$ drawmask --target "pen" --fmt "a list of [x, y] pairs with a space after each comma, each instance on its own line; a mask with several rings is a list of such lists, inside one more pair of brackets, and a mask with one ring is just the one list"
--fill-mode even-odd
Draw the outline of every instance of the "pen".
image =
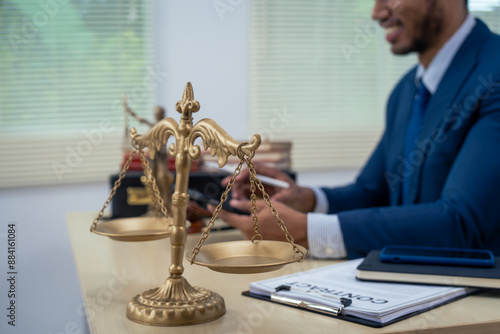
[[[256, 174], [257, 179], [259, 179], [263, 184], [280, 187], [283, 188], [288, 188], [291, 186], [288, 182], [269, 177], [264, 175]], [[205, 162], [206, 167], [221, 169], [229, 173], [233, 173], [234, 171], [228, 167], [226, 166], [219, 168], [217, 163], [211, 162]]]
[[351, 299], [345, 298], [334, 298], [340, 300], [340, 307], [332, 307], [316, 303], [303, 301], [299, 300], [286, 296], [280, 296], [276, 295], [277, 292], [282, 291], [291, 291], [295, 290], [288, 285], [279, 285], [270, 296], [271, 300], [281, 303], [306, 309], [312, 310], [318, 312], [337, 316], [341, 314], [344, 307], [348, 306], [352, 303]]
[[322, 313], [330, 315], [334, 315], [336, 316], [340, 315], [345, 305], [341, 304], [339, 308], [322, 305], [316, 303], [306, 302], [287, 297], [281, 296], [277, 296], [273, 294], [271, 296], [271, 300], [281, 303], [305, 309], [311, 310]]
[[264, 184], [275, 186], [283, 188], [289, 188], [290, 186], [291, 185], [287, 182], [269, 177], [264, 175], [256, 174], [257, 179], [258, 179]]

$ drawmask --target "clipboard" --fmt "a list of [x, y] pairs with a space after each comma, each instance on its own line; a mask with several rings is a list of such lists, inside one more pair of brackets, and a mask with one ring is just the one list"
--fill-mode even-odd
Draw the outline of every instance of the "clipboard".
[[[460, 299], [482, 290], [470, 291], [472, 292], [462, 295], [414, 312], [407, 314], [386, 322], [379, 322], [360, 318], [349, 315], [342, 314], [342, 308], [349, 307], [348, 303], [341, 303], [341, 306], [336, 310], [330, 307], [328, 308], [332, 310], [324, 309], [320, 309], [316, 307], [308, 307], [312, 304], [295, 299], [287, 298], [287, 300], [276, 298], [272, 298], [274, 293], [270, 296], [267, 296], [258, 294], [254, 294], [247, 290], [242, 292], [242, 295], [245, 296], [286, 306], [300, 309], [306, 311], [331, 317], [336, 319], [350, 322], [374, 328], [381, 328], [409, 318]], [[278, 290], [281, 287], [277, 287]]]

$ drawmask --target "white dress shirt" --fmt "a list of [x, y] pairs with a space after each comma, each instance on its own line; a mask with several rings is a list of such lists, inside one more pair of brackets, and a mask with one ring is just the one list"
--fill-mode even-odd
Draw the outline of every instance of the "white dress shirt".
[[[310, 255], [317, 258], [342, 258], [347, 256], [339, 219], [336, 214], [328, 215], [328, 201], [325, 193], [320, 188], [311, 188], [314, 192], [316, 196], [316, 206], [314, 212], [307, 215], [307, 227], [309, 250]], [[440, 50], [433, 59], [427, 69], [419, 63], [415, 79], [417, 83], [421, 79], [431, 94], [435, 93], [445, 73], [458, 50], [472, 30], [476, 23], [475, 19], [469, 14], [462, 25]]]

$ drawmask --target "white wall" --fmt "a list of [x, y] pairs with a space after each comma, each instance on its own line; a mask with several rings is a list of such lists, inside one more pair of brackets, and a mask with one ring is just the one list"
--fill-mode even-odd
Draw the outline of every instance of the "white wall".
[[185, 0], [181, 1], [157, 1], [155, 43], [157, 50], [156, 62], [164, 72], [169, 72], [168, 77], [158, 90], [159, 103], [165, 107], [170, 116], [176, 118], [178, 114], [174, 109], [175, 103], [181, 99], [183, 90], [189, 80], [193, 86], [195, 99], [201, 103], [201, 110], [193, 116], [195, 122], [203, 118], [210, 118], [214, 120], [232, 136], [236, 139], [246, 139], [248, 130], [246, 122], [248, 110], [247, 105], [248, 94], [247, 53], [247, 1], [229, 1], [237, 5], [227, 5], [224, 12], [214, 7], [214, 3], [229, 3], [225, 1], [216, 1]]

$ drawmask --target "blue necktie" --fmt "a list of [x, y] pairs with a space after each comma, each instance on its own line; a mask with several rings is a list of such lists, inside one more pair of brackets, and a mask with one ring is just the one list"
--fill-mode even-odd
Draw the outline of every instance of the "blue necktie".
[[410, 189], [409, 185], [411, 176], [415, 171], [415, 152], [417, 148], [416, 142], [420, 135], [426, 107], [431, 95], [430, 93], [421, 81], [413, 104], [412, 112], [408, 126], [405, 140], [404, 153], [405, 164], [412, 167], [403, 175], [402, 192], [402, 204], [410, 204]]

